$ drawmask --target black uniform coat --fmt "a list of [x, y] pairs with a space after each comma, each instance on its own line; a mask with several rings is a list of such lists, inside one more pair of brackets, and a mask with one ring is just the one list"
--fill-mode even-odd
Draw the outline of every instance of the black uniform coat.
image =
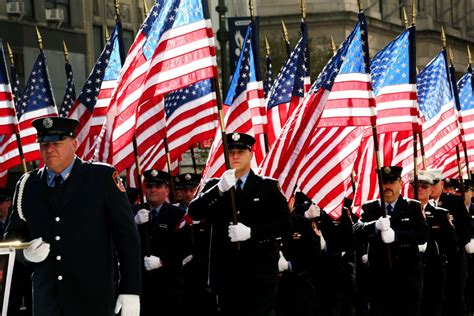
[[239, 314], [246, 315], [250, 312], [254, 315], [271, 315], [275, 303], [279, 253], [276, 238], [286, 234], [289, 226], [289, 211], [286, 199], [278, 188], [277, 180], [256, 176], [251, 169], [241, 195], [236, 197], [238, 221], [251, 228], [251, 238], [245, 241], [240, 242], [240, 251], [235, 243], [231, 242], [228, 233], [228, 227], [232, 220], [232, 210], [229, 191], [221, 195], [217, 186], [218, 179], [210, 179], [202, 191], [190, 204], [188, 210], [189, 215], [195, 220], [207, 219], [213, 226], [213, 230], [211, 254], [211, 285], [216, 289], [219, 296], [219, 303], [223, 314], [229, 315]]
[[[116, 263], [115, 252], [120, 263], [120, 282], [118, 294], [140, 294], [140, 251], [139, 238], [127, 197], [119, 182], [118, 175], [112, 167], [105, 164], [86, 162], [76, 158], [70, 175], [64, 183], [61, 194], [56, 194], [54, 189], [47, 186], [47, 173], [44, 168], [35, 170], [22, 177], [17, 185], [11, 221], [7, 229], [6, 239], [19, 239], [27, 241], [40, 237], [51, 246], [49, 256], [42, 262], [33, 264], [33, 295], [35, 316], [112, 315], [117, 293], [114, 282]], [[24, 186], [23, 194], [20, 199], [19, 185], [25, 176], [29, 176]]]
[[[397, 201], [390, 219], [391, 227], [395, 233], [395, 241], [390, 244], [386, 244], [382, 241], [380, 233], [375, 230], [375, 221], [383, 215], [384, 211], [377, 200], [364, 204], [360, 222], [354, 224], [356, 237], [368, 243], [368, 258], [372, 283], [371, 314], [378, 315], [414, 315], [418, 313], [420, 308], [422, 295], [422, 282], [423, 276], [421, 255], [418, 248], [418, 244], [424, 244], [428, 239], [428, 227], [421, 209], [421, 205], [418, 201], [405, 199], [400, 196]], [[388, 249], [390, 250], [391, 268], [389, 264]]]

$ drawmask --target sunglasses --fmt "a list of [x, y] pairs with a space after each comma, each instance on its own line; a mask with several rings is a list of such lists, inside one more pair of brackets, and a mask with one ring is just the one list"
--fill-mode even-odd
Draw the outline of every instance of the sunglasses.
[[[427, 189], [431, 187], [431, 185], [423, 183], [419, 183], [418, 186], [419, 188], [423, 189]], [[414, 183], [413, 182], [409, 183], [414, 187]]]

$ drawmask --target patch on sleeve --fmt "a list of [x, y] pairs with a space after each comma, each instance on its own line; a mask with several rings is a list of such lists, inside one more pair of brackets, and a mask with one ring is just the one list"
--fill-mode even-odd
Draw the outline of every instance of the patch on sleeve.
[[122, 192], [126, 192], [126, 190], [123, 184], [123, 182], [119, 174], [115, 171], [112, 175], [112, 177], [114, 181], [117, 188]]

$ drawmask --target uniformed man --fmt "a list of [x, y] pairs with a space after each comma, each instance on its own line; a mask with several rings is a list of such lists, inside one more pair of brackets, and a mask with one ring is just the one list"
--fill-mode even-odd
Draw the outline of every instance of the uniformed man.
[[[448, 263], [446, 269], [446, 301], [444, 315], [464, 315], [465, 311], [465, 284], [467, 276], [467, 270], [466, 251], [474, 251], [474, 242], [470, 242], [471, 238], [470, 227], [470, 216], [466, 209], [464, 202], [464, 197], [460, 195], [459, 184], [458, 179], [448, 178], [433, 185], [430, 202], [435, 205], [447, 209], [452, 217], [452, 221], [456, 231], [456, 235], [457, 243], [456, 248], [451, 250], [448, 255]], [[436, 177], [441, 177], [441, 171], [435, 171]]]
[[146, 206], [136, 205], [132, 208], [136, 211], [135, 221], [138, 227], [142, 243], [143, 263], [143, 283], [141, 316], [156, 315], [181, 315], [184, 304], [183, 298], [184, 290], [183, 260], [185, 256], [185, 251], [190, 249], [191, 238], [190, 231], [181, 231], [181, 222], [185, 214], [184, 210], [167, 202], [171, 177], [167, 172], [156, 170], [147, 170], [143, 173], [145, 186]]
[[181, 202], [177, 205], [182, 208], [187, 209], [187, 208], [194, 197], [198, 186], [201, 180], [202, 176], [198, 174], [194, 173], [185, 173], [181, 174], [175, 178], [175, 187], [181, 190], [182, 197]]
[[[465, 291], [465, 297], [467, 312], [470, 315], [474, 314], [474, 253], [472, 248], [471, 248], [474, 244], [470, 242], [465, 249], [467, 254], [467, 277]], [[474, 205], [472, 202], [473, 191], [474, 187], [474, 183], [472, 179], [464, 179], [464, 190], [465, 200], [464, 198], [465, 205], [470, 217], [469, 225], [470, 239], [474, 238]]]
[[449, 251], [456, 246], [456, 233], [453, 225], [450, 220], [450, 216], [448, 210], [431, 205], [429, 202], [432, 186], [439, 181], [434, 174], [429, 170], [420, 170], [418, 177], [418, 199], [421, 203], [429, 228], [429, 238], [427, 244], [419, 245], [419, 249], [422, 254], [424, 266], [423, 269], [424, 274], [423, 287], [422, 315], [431, 316], [442, 315], [446, 297], [445, 289], [446, 285], [446, 267]]
[[[279, 189], [277, 181], [256, 175], [251, 169], [252, 149], [255, 139], [250, 135], [239, 133], [226, 134], [228, 144], [231, 169], [225, 171], [221, 178], [208, 181], [201, 192], [189, 205], [188, 212], [193, 220], [207, 219], [213, 225], [211, 259], [211, 284], [218, 295], [219, 311], [221, 315], [250, 315], [261, 316], [274, 314], [278, 276], [278, 263], [279, 253], [276, 238], [285, 234], [288, 228], [289, 209], [285, 198]], [[230, 224], [233, 220], [230, 189], [235, 190], [236, 213], [238, 224]]]
[[[405, 199], [400, 195], [402, 186], [401, 175], [402, 167], [382, 167], [383, 194], [385, 203], [382, 208], [378, 200], [363, 204], [360, 221], [354, 224], [355, 233], [357, 238], [368, 243], [368, 263], [370, 270], [371, 286], [370, 311], [371, 315], [418, 315], [420, 311], [422, 295], [422, 282], [423, 278], [422, 261], [418, 246], [428, 242], [428, 227], [422, 212], [421, 205], [418, 201]], [[385, 212], [390, 216], [384, 218]]]
[[12, 205], [13, 192], [12, 190], [8, 188], [0, 187], [0, 232], [2, 237], [3, 237], [6, 226], [7, 219], [10, 212], [10, 209]]
[[[47, 117], [34, 120], [32, 124], [37, 129], [37, 141], [40, 145], [40, 151], [45, 167], [34, 170], [22, 176], [17, 184], [12, 214], [6, 233], [6, 239], [31, 240], [31, 245], [21, 253], [33, 268], [33, 307], [35, 316], [110, 315], [121, 310], [121, 315], [139, 315], [140, 271], [139, 238], [121, 179], [113, 167], [102, 163], [84, 162], [74, 155], [77, 145], [74, 131], [79, 121], [58, 117]], [[114, 278], [117, 259], [120, 265], [120, 280], [118, 289], [115, 288]], [[119, 296], [115, 296], [118, 290]]]

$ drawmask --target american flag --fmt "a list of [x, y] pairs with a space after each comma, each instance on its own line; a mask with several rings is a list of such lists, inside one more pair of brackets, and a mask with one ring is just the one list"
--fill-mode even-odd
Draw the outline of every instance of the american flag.
[[[39, 159], [40, 157], [39, 150], [39, 146], [36, 142], [36, 131], [31, 122], [35, 119], [48, 116], [57, 116], [57, 110], [47, 70], [46, 60], [43, 52], [41, 51], [34, 65], [26, 86], [19, 103], [17, 107], [17, 117], [19, 122], [19, 126], [22, 146], [26, 162]], [[0, 164], [5, 168], [10, 168], [20, 163], [20, 159], [15, 134], [0, 141]]]
[[17, 133], [19, 132], [14, 102], [14, 97], [10, 86], [3, 47], [2, 42], [0, 38], [0, 135], [4, 136]]
[[59, 116], [64, 117], [68, 117], [70, 111], [76, 99], [75, 87], [74, 83], [72, 67], [69, 62], [66, 62], [65, 65], [66, 79], [67, 77], [66, 85], [66, 89], [60, 109], [59, 114]]
[[[236, 132], [245, 133], [253, 136], [258, 140], [253, 148], [255, 161], [254, 162], [254, 168], [263, 159], [264, 145], [260, 140], [259, 136], [265, 132], [266, 118], [265, 108], [263, 104], [263, 85], [261, 81], [257, 81], [255, 60], [253, 54], [252, 32], [254, 27], [252, 23], [249, 24], [237, 65], [224, 103], [225, 121], [225, 128], [227, 133]], [[209, 157], [203, 172], [203, 181], [212, 177], [219, 177], [226, 169], [220, 128], [216, 128], [214, 140], [210, 150]]]
[[[306, 55], [308, 48], [308, 43], [307, 32], [303, 31], [302, 35], [295, 48], [292, 52], [280, 71], [270, 91], [266, 101], [268, 124], [268, 142], [270, 148], [281, 133], [282, 128], [291, 114], [302, 101], [305, 94], [305, 79], [307, 75], [306, 59]], [[302, 24], [303, 30], [305, 29], [304, 24]]]
[[269, 93], [272, 87], [274, 82], [272, 66], [272, 62], [271, 55], [267, 52], [266, 56], [265, 57], [266, 64], [266, 68], [264, 86], [264, 94], [265, 100], [268, 96], [268, 92]]
[[21, 98], [20, 87], [20, 82], [18, 78], [18, 73], [17, 75], [16, 67], [14, 63], [11, 63], [10, 67], [11, 81], [11, 87], [13, 92], [15, 104], [15, 106], [18, 106], [20, 98]]
[[[363, 126], [372, 124], [375, 120], [375, 106], [368, 70], [367, 38], [365, 17], [360, 13], [360, 21], [323, 70], [302, 103], [295, 111], [284, 127], [281, 134], [265, 159], [263, 165], [262, 174], [279, 179], [285, 197], [290, 198], [295, 185], [317, 204], [333, 217], [338, 217], [348, 188], [355, 158], [361, 141]], [[353, 108], [348, 107], [355, 104]]]
[[[181, 160], [181, 155], [199, 142], [204, 141], [213, 137], [217, 126], [217, 102], [211, 79], [207, 79], [170, 93], [165, 97], [164, 104], [166, 122], [165, 135], [167, 138], [170, 161], [175, 164]], [[144, 129], [143, 132], [137, 133], [137, 141], [139, 141], [139, 159], [142, 170], [154, 169], [167, 171], [166, 161], [167, 157], [162, 139], [156, 144], [147, 143], [145, 138], [143, 143], [141, 135], [147, 134]], [[134, 163], [130, 168], [130, 174], [135, 174], [136, 170]], [[141, 130], [140, 122], [137, 126], [137, 131]]]
[[143, 25], [128, 55], [119, 79], [119, 83], [111, 103], [111, 108], [107, 115], [107, 125], [103, 150], [99, 154], [102, 160], [106, 160], [117, 166], [131, 165], [133, 157], [130, 145], [136, 130], [138, 106], [149, 103], [156, 106], [164, 94], [187, 86], [195, 82], [213, 77], [217, 74], [215, 54], [215, 45], [210, 20], [204, 16], [204, 8], [202, 2], [197, 0], [166, 1], [158, 0]]
[[88, 160], [92, 158], [93, 152], [91, 148], [105, 121], [105, 115], [111, 99], [111, 95], [117, 84], [117, 78], [122, 65], [121, 60], [121, 23], [116, 21], [116, 25], [101, 54], [96, 62], [79, 95], [75, 101], [69, 113], [68, 117], [79, 121], [79, 125], [77, 129], [78, 148], [76, 154], [84, 159]]

